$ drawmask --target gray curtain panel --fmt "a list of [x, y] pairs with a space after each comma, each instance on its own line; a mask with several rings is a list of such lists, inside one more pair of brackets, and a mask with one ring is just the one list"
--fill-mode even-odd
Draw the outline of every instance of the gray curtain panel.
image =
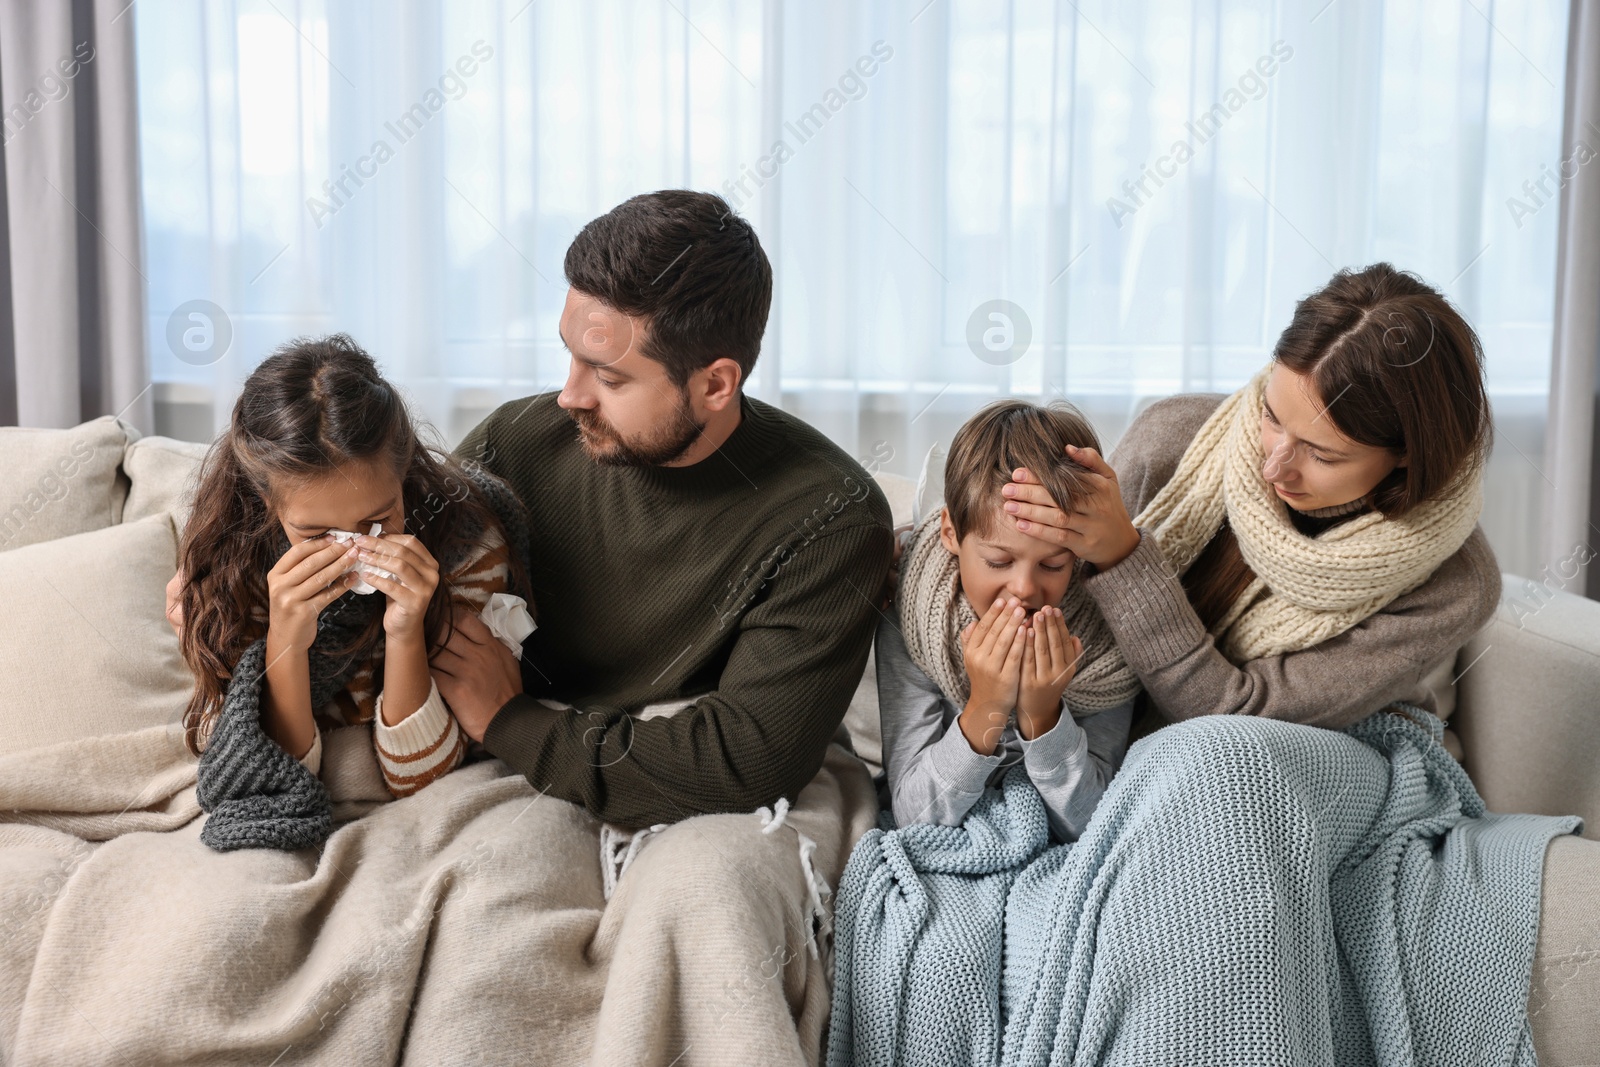
[[64, 428], [106, 414], [116, 414], [148, 433], [154, 428], [146, 345], [140, 209], [134, 23], [129, 0], [5, 0], [0, 3], [0, 118], [3, 122], [0, 212], [0, 424]]
[[1590, 561], [1600, 550], [1600, 441], [1595, 433], [1600, 397], [1600, 223], [1600, 161], [1592, 156], [1600, 150], [1600, 6], [1589, 0], [1572, 0], [1570, 12], [1562, 151], [1564, 185], [1561, 189], [1553, 354], [1546, 455], [1550, 458], [1551, 508], [1545, 552], [1553, 579], [1566, 582], [1566, 589], [1600, 599], [1600, 560]]

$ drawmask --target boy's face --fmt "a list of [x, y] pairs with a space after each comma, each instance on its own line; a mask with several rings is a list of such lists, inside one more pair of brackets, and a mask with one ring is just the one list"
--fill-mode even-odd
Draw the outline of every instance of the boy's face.
[[1073, 553], [1022, 533], [1007, 521], [1001, 504], [997, 503], [986, 536], [971, 530], [958, 544], [948, 508], [942, 509], [940, 533], [942, 546], [958, 557], [961, 585], [975, 611], [981, 616], [997, 597], [1015, 596], [1030, 615], [1047, 605], [1058, 606], [1068, 591], [1076, 558]]

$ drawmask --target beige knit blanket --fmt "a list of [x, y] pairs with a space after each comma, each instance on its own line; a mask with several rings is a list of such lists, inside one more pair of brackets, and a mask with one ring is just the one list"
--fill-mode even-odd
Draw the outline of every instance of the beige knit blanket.
[[1162, 553], [1180, 576], [1190, 567], [1226, 517], [1245, 560], [1257, 575], [1212, 629], [1222, 653], [1236, 663], [1314, 646], [1347, 630], [1426, 581], [1468, 539], [1482, 511], [1482, 465], [1473, 465], [1452, 493], [1444, 494], [1393, 520], [1374, 510], [1336, 525], [1313, 538], [1301, 533], [1291, 522], [1288, 509], [1262, 475], [1265, 458], [1259, 442], [1264, 388], [1273, 364], [1268, 364], [1210, 415], [1184, 453], [1173, 476], [1133, 521], [1153, 531]]
[[[958, 709], [965, 705], [970, 694], [970, 680], [964, 667], [960, 631], [979, 617], [960, 585], [959, 560], [939, 541], [941, 510], [933, 507], [917, 525], [903, 554], [895, 599], [903, 637], [910, 657]], [[1137, 695], [1141, 684], [1124, 659], [1094, 602], [1074, 579], [1060, 605], [1069, 632], [1082, 641], [1082, 657], [1063, 695], [1064, 712], [1081, 718], [1120, 705]]]
[[331, 732], [325, 740], [324, 775], [341, 821], [322, 850], [213, 852], [198, 839], [205, 818], [193, 801], [194, 760], [183, 761], [179, 726], [0, 756], [0, 1062], [21, 1064], [314, 1064], [793, 1064], [817, 1063], [829, 1002], [825, 915], [818, 918], [805, 860], [835, 889], [851, 848], [877, 817], [876, 799], [864, 766], [835, 744], [821, 770], [786, 812], [694, 816], [648, 836], [607, 902], [599, 856], [600, 824], [580, 807], [541, 794], [497, 759], [469, 764], [401, 801], [386, 797], [366, 726]]

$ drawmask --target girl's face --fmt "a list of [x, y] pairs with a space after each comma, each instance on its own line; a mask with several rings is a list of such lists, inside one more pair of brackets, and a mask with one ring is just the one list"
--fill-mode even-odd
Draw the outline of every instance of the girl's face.
[[1389, 449], [1352, 442], [1333, 425], [1310, 377], [1275, 364], [1266, 382], [1261, 427], [1261, 446], [1265, 459], [1261, 474], [1287, 506], [1302, 511], [1348, 503], [1366, 495], [1406, 460]]
[[996, 598], [1015, 596], [1027, 612], [1029, 621], [1041, 607], [1059, 605], [1069, 589], [1076, 558], [1072, 552], [1023, 533], [1007, 520], [1009, 516], [997, 506], [987, 536], [971, 531], [958, 542], [948, 508], [942, 510], [940, 535], [943, 546], [957, 557], [962, 590], [980, 618]]
[[404, 533], [404, 508], [401, 479], [382, 461], [348, 463], [325, 475], [294, 484], [274, 493], [278, 501], [276, 516], [291, 544], [320, 536], [331, 530], [353, 531], [365, 534], [373, 523], [380, 523], [382, 533]]

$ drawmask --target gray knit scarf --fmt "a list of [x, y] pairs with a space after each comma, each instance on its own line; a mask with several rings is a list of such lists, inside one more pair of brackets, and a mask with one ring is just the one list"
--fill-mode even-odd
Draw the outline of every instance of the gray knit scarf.
[[[246, 648], [231, 676], [220, 716], [198, 763], [197, 801], [209, 815], [199, 837], [215, 851], [257, 848], [292, 850], [320, 846], [332, 832], [332, 802], [323, 782], [266, 734], [260, 724], [261, 683], [265, 675], [265, 638], [258, 639]], [[347, 646], [367, 624], [374, 609], [369, 599], [348, 591], [321, 612], [308, 658], [312, 708], [321, 708], [347, 684], [364, 658], [359, 651], [336, 658], [328, 650]], [[507, 484], [473, 464], [465, 471], [504, 525], [509, 549], [525, 562], [529, 559], [529, 527], [525, 509]], [[463, 523], [464, 545], [468, 545], [483, 533], [470, 519]], [[463, 559], [440, 559], [441, 572], [450, 573]], [[531, 592], [525, 587], [511, 591], [531, 600]]]
[[[903, 554], [896, 600], [903, 637], [912, 660], [958, 709], [965, 705], [970, 695], [970, 680], [965, 669], [960, 638], [961, 631], [979, 617], [960, 585], [959, 560], [940, 543], [940, 510], [935, 508], [917, 525]], [[1142, 684], [1123, 658], [1103, 617], [1075, 576], [1060, 606], [1069, 632], [1083, 642], [1082, 657], [1063, 695], [1064, 711], [1080, 718], [1120, 705], [1138, 694]]]

